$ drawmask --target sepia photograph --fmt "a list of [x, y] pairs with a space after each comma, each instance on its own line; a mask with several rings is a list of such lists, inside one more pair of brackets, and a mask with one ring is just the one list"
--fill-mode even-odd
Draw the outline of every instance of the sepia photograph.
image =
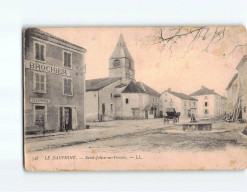
[[25, 169], [29, 171], [119, 171], [140, 170], [144, 171], [153, 170], [238, 170], [247, 168], [247, 79], [246, 30], [244, 26], [154, 26], [152, 27], [70, 27], [65, 28], [41, 27], [24, 28], [22, 33], [23, 87], [23, 110], [24, 122], [23, 133]]

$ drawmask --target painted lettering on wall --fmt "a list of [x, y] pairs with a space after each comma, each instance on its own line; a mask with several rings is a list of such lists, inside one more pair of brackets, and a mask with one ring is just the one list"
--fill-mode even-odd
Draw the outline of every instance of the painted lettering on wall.
[[30, 97], [30, 103], [50, 103], [50, 99], [38, 98], [36, 98]]
[[25, 61], [25, 67], [30, 69], [38, 71], [43, 72], [51, 73], [65, 76], [70, 76], [70, 70], [69, 70], [62, 68], [46, 64], [43, 64], [31, 61]]

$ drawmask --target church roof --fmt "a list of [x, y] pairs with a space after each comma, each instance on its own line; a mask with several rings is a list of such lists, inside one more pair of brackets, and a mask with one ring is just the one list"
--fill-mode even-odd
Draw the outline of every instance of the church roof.
[[122, 34], [121, 34], [119, 38], [119, 40], [110, 58], [124, 58], [124, 57], [129, 59], [133, 61], [134, 61], [127, 47]]
[[119, 80], [121, 80], [121, 78], [119, 77], [113, 78], [107, 77], [105, 78], [100, 78], [96, 79], [86, 80], [86, 91], [97, 91], [104, 88], [105, 87]]
[[160, 95], [160, 93], [156, 91], [144, 83], [142, 82], [137, 82], [144, 90], [146, 93], [153, 95]]
[[201, 86], [201, 89], [194, 92], [195, 93], [190, 94], [190, 96], [196, 96], [205, 95], [209, 95], [213, 94], [216, 95], [220, 95], [215, 92], [213, 92], [215, 91], [208, 88], [204, 87], [206, 86]]
[[155, 95], [159, 96], [160, 94], [156, 91], [142, 82], [132, 82], [134, 81], [130, 82], [127, 86], [122, 92], [123, 93], [146, 93], [151, 95]]

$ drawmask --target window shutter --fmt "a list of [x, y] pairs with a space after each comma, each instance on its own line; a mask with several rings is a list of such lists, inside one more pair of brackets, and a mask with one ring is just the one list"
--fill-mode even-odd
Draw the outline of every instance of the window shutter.
[[64, 94], [67, 94], [67, 79], [65, 77], [64, 82]]
[[39, 60], [39, 44], [37, 43], [35, 43], [35, 59]]
[[67, 67], [67, 54], [68, 53], [64, 52], [64, 66]]
[[68, 79], [68, 93], [71, 94], [72, 94], [72, 80], [70, 79]]
[[68, 67], [71, 67], [71, 54], [68, 53]]
[[40, 55], [40, 60], [42, 61], [46, 60], [44, 58], [44, 45], [40, 45], [40, 49], [41, 47], [40, 52], [41, 52]]

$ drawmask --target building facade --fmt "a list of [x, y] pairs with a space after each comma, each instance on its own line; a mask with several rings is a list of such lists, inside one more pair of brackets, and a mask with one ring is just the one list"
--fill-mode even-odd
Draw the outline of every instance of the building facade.
[[241, 103], [240, 102], [241, 108], [241, 118], [246, 121], [247, 121], [247, 110], [246, 112], [247, 106], [247, 55], [245, 55], [242, 59], [238, 65], [236, 69], [238, 71], [239, 91], [239, 96]]
[[29, 28], [24, 30], [23, 38], [24, 50], [24, 100], [24, 121], [25, 133], [33, 133], [49, 131], [65, 131], [79, 129], [84, 129], [85, 125], [84, 97], [85, 93], [84, 58], [86, 50], [84, 48], [68, 42], [36, 28]]
[[218, 94], [212, 90], [202, 86], [199, 90], [189, 95], [198, 100], [198, 117], [207, 117], [209, 118], [214, 117], [218, 117], [224, 115], [226, 112], [226, 98]]
[[109, 77], [89, 80], [86, 80], [86, 117], [88, 121], [101, 120], [102, 118], [106, 120], [123, 119], [154, 118], [159, 116], [159, 93], [148, 86], [142, 82], [136, 82], [135, 77], [135, 71], [134, 60], [129, 51], [125, 42], [122, 34], [121, 34], [118, 41], [116, 46], [109, 60]]
[[237, 102], [239, 92], [238, 75], [239, 74], [235, 74], [228, 85], [226, 89], [227, 91], [227, 112], [228, 114], [232, 113]]
[[185, 94], [172, 91], [171, 90], [170, 88], [161, 93], [160, 99], [161, 103], [161, 105], [162, 113], [166, 113], [166, 110], [169, 108], [175, 108], [176, 112], [180, 112], [180, 116], [183, 117], [190, 117], [192, 113], [193, 114], [196, 116], [197, 116], [197, 99], [196, 99]]
[[236, 68], [236, 69], [238, 72], [239, 73], [235, 74], [229, 83], [226, 89], [227, 91], [227, 110], [229, 114], [233, 114], [237, 104], [238, 105], [240, 106], [240, 110], [238, 118], [243, 120], [247, 121], [247, 76], [246, 78], [247, 72], [247, 55], [245, 55], [241, 60]]
[[115, 88], [121, 84], [121, 78], [111, 78], [107, 77], [109, 78], [103, 78], [88, 80], [86, 82], [86, 98], [85, 96], [86, 104], [85, 110], [86, 112], [86, 117], [87, 121], [97, 121], [103, 116], [104, 116], [104, 120], [114, 120], [115, 118], [116, 106], [116, 97], [115, 97], [117, 89]]
[[134, 82], [132, 81], [123, 89], [121, 93], [121, 97], [116, 100], [120, 103], [119, 110], [116, 114], [117, 117], [121, 119], [121, 118], [125, 119], [132, 118], [142, 119], [143, 118], [147, 119], [159, 117], [160, 113], [159, 104], [160, 94], [142, 82]]

